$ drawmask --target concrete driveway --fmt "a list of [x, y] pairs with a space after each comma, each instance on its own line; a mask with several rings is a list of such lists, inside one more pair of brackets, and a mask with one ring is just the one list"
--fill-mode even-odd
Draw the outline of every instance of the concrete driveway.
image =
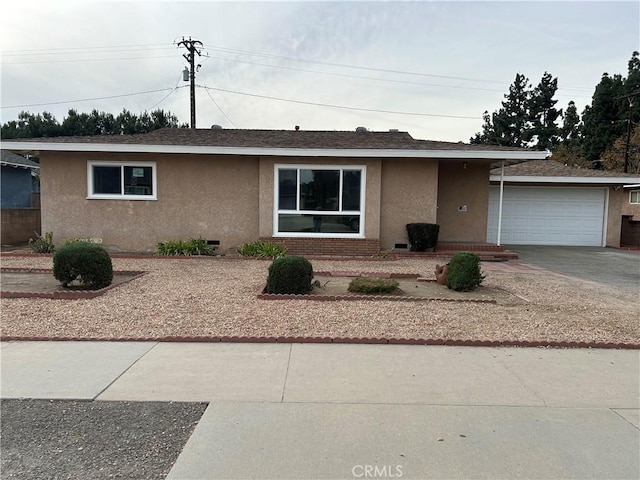
[[521, 261], [537, 265], [550, 270], [592, 281], [622, 288], [636, 290], [640, 289], [640, 251], [629, 251], [598, 247], [543, 246], [529, 246], [518, 245], [514, 246], [507, 246], [508, 249], [517, 253]]

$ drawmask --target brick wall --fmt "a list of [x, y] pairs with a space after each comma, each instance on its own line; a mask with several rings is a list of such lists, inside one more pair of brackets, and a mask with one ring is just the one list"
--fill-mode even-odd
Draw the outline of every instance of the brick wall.
[[1, 236], [0, 243], [3, 245], [14, 245], [28, 242], [29, 239], [34, 237], [36, 232], [40, 233], [41, 227], [41, 216], [39, 208], [3, 208], [1, 211]]
[[263, 241], [268, 241], [286, 245], [289, 254], [298, 255], [307, 255], [358, 256], [370, 256], [380, 253], [380, 241], [377, 239], [373, 240], [369, 239], [317, 238], [274, 238], [269, 237], [260, 239]]

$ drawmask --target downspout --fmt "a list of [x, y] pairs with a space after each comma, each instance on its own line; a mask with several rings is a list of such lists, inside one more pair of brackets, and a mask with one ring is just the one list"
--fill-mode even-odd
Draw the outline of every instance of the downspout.
[[504, 160], [502, 160], [501, 165], [500, 184], [498, 220], [497, 233], [497, 246], [501, 246], [501, 236], [502, 214], [503, 203], [504, 181]]

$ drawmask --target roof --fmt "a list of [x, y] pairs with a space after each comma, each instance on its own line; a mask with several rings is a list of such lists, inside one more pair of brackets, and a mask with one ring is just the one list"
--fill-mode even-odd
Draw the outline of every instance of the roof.
[[40, 168], [39, 164], [22, 156], [9, 151], [2, 149], [1, 152], [1, 159], [0, 163], [3, 165], [6, 165], [18, 168]]
[[[505, 166], [504, 171], [504, 181], [509, 182], [532, 183], [589, 183], [608, 184], [631, 183], [640, 181], [640, 175], [631, 173], [624, 173], [590, 169], [566, 165], [550, 160], [533, 160], [528, 162]], [[493, 168], [491, 172], [491, 181], [500, 181], [501, 168]]]
[[385, 132], [278, 130], [197, 129], [165, 128], [144, 134], [41, 138], [3, 141], [4, 147], [19, 151], [102, 151], [225, 154], [340, 156], [397, 156], [456, 158], [520, 159], [543, 158], [549, 153], [516, 148], [414, 139], [409, 133], [392, 131]]

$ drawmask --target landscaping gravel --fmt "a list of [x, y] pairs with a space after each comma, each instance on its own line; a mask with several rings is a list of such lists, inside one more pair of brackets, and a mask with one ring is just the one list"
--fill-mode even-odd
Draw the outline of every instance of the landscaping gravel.
[[[482, 264], [487, 277], [483, 285], [504, 290], [520, 300], [512, 303], [482, 304], [429, 301], [422, 302], [358, 301], [258, 300], [257, 295], [265, 285], [269, 261], [218, 257], [180, 259], [145, 258], [135, 259], [114, 258], [114, 269], [144, 271], [148, 273], [97, 298], [86, 300], [2, 299], [2, 335], [19, 337], [47, 337], [142, 338], [159, 339], [170, 336], [194, 337], [247, 336], [420, 338], [501, 341], [563, 341], [640, 343], [640, 327], [637, 289], [624, 290], [538, 270], [516, 273], [492, 271], [491, 264]], [[442, 259], [405, 258], [394, 260], [311, 260], [315, 271], [331, 271], [411, 273], [434, 279], [435, 263], [443, 263]], [[2, 267], [52, 268], [51, 257], [2, 257]]]
[[110, 478], [133, 479], [164, 479], [167, 475], [206, 408], [205, 403], [165, 403], [153, 402], [135, 403], [129, 402], [26, 400], [3, 400], [1, 406], [2, 435], [1, 440], [1, 467], [3, 479], [106, 479]]

